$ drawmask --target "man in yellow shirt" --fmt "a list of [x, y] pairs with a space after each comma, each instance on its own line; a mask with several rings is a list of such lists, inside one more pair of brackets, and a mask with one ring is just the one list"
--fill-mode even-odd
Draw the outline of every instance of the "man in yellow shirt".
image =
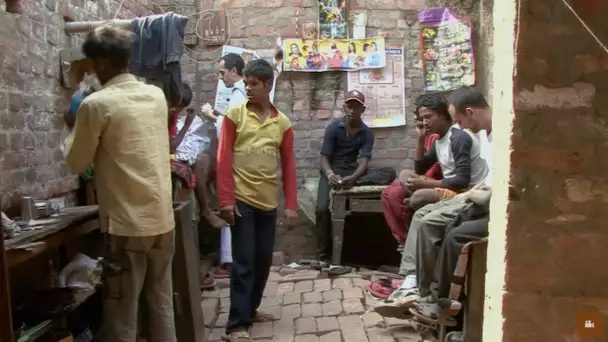
[[65, 156], [67, 164], [74, 172], [82, 172], [93, 162], [102, 229], [107, 233], [107, 266], [105, 270], [103, 321], [97, 341], [104, 342], [136, 342], [139, 297], [143, 294], [148, 305], [148, 341], [176, 342], [173, 309], [171, 268], [174, 251], [174, 222], [172, 206], [167, 113], [168, 107], [163, 90], [141, 82], [127, 71], [130, 56], [131, 40], [126, 33], [105, 26], [90, 32], [82, 47], [84, 55], [92, 61], [102, 89], [84, 99], [78, 110], [74, 129], [66, 140]]
[[250, 340], [248, 331], [252, 323], [275, 320], [272, 316], [258, 311], [271, 267], [276, 228], [279, 166], [279, 156], [285, 202], [284, 214], [287, 227], [293, 226], [298, 218], [297, 185], [293, 130], [289, 118], [272, 105], [269, 96], [275, 75], [272, 66], [264, 60], [260, 59], [249, 62], [243, 71], [248, 101], [229, 108], [222, 125], [217, 158], [217, 176], [216, 180], [221, 217], [231, 226], [233, 262], [230, 279], [230, 312], [224, 339], [233, 342]]

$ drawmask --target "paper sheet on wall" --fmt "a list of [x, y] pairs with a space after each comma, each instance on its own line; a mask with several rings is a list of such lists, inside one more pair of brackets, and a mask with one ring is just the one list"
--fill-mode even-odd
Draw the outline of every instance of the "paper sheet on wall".
[[386, 56], [386, 65], [383, 69], [363, 70], [356, 72], [351, 72], [347, 74], [349, 91], [355, 89], [361, 91], [366, 97], [366, 111], [363, 116], [363, 121], [370, 127], [391, 127], [402, 126], [406, 124], [405, 101], [404, 58], [404, 49], [403, 45], [387, 45], [385, 50]]
[[469, 23], [461, 21], [447, 8], [437, 8], [419, 11], [419, 21], [422, 28], [420, 32], [421, 36], [422, 60], [426, 91], [432, 92], [453, 90], [462, 86], [470, 86], [475, 84], [475, 72], [474, 55], [471, 37], [471, 27]]
[[[230, 88], [227, 88], [222, 80], [218, 80], [214, 108], [221, 113], [225, 113], [229, 105], [229, 99], [231, 95], [231, 91]], [[224, 45], [222, 49], [222, 57], [229, 53], [235, 53], [241, 56], [244, 60], [246, 65], [251, 60], [261, 59], [258, 53], [253, 50], [246, 49], [227, 45]], [[276, 85], [276, 80], [277, 76], [275, 72], [275, 78], [272, 89], [270, 93], [270, 99], [272, 103], [274, 100], [274, 96]]]

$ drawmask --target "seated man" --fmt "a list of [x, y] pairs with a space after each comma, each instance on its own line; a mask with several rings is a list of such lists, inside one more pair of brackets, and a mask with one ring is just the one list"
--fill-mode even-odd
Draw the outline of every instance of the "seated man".
[[[478, 162], [472, 164], [472, 172], [485, 175], [481, 182], [476, 183], [471, 190], [454, 198], [427, 205], [417, 211], [413, 218], [403, 255], [400, 273], [407, 277], [398, 290], [393, 293], [385, 305], [378, 306], [377, 311], [381, 314], [392, 317], [403, 317], [408, 311], [403, 309], [410, 306], [422, 297], [428, 296], [430, 284], [433, 280], [433, 272], [437, 258], [438, 246], [443, 238], [447, 225], [457, 217], [468, 205], [467, 198], [473, 190], [488, 186], [491, 182], [491, 149], [490, 145], [491, 139], [487, 132], [491, 132], [491, 111], [483, 95], [472, 87], [464, 87], [453, 92], [450, 96], [450, 112], [461, 126], [467, 130], [474, 132], [474, 145], [480, 158]], [[476, 120], [467, 120], [465, 113]]]
[[[188, 109], [185, 117], [178, 114], [190, 105], [192, 98], [192, 92], [190, 86], [184, 82], [183, 86], [181, 100], [178, 106], [170, 108], [170, 128], [171, 132], [170, 147], [172, 155], [172, 172], [176, 173], [185, 183], [186, 188], [194, 188], [195, 196], [199, 205], [201, 217], [211, 226], [218, 229], [223, 227], [227, 224], [215, 214], [211, 208], [210, 202], [209, 187], [214, 178], [215, 170], [215, 158], [210, 157], [212, 141], [205, 133], [202, 119], [196, 115], [192, 109]], [[202, 281], [201, 288], [206, 289], [214, 286], [214, 277], [207, 276]]]
[[[413, 212], [409, 205], [409, 198], [412, 194], [405, 186], [407, 179], [416, 174], [410, 170], [402, 170], [398, 178], [389, 186], [382, 191], [381, 201], [386, 222], [398, 244], [398, 251], [401, 252], [403, 247]], [[442, 178], [440, 166], [436, 162], [424, 175], [430, 179], [436, 179], [438, 180]], [[417, 102], [423, 98], [422, 96], [417, 98], [416, 108], [414, 112], [416, 127], [420, 129], [424, 129], [423, 121], [419, 114], [419, 107]], [[439, 135], [435, 133], [426, 135], [424, 144], [427, 151], [430, 150]]]
[[326, 261], [331, 259], [332, 238], [331, 228], [330, 193], [331, 188], [350, 187], [366, 172], [374, 143], [374, 136], [370, 129], [362, 121], [361, 117], [365, 110], [365, 96], [357, 90], [352, 90], [345, 95], [345, 102], [343, 106], [344, 116], [334, 121], [326, 128], [321, 151], [321, 169], [317, 196], [316, 219], [316, 228], [319, 247], [319, 256], [320, 260]]
[[[422, 320], [428, 323], [440, 323], [448, 325], [456, 324], [450, 317], [457, 314], [460, 307], [459, 303], [448, 300], [451, 282], [462, 249], [467, 243], [487, 237], [489, 217], [489, 203], [491, 194], [492, 172], [490, 171], [484, 182], [459, 198], [462, 210], [445, 212], [440, 208], [434, 210], [442, 213], [443, 217], [451, 216], [450, 212], [454, 213], [451, 222], [446, 222], [447, 228], [443, 233], [433, 228], [433, 225], [422, 225], [421, 232], [418, 237], [418, 257], [417, 274], [421, 274], [418, 284], [419, 291], [422, 296], [426, 296], [412, 312]], [[451, 114], [463, 129], [469, 129], [478, 134], [481, 144], [481, 153], [490, 170], [492, 166], [491, 144], [492, 120], [492, 112], [481, 92], [471, 87], [464, 87], [456, 90], [449, 97]], [[435, 281], [437, 286], [431, 294], [431, 285]], [[440, 302], [445, 309], [440, 308], [438, 299], [447, 299]]]

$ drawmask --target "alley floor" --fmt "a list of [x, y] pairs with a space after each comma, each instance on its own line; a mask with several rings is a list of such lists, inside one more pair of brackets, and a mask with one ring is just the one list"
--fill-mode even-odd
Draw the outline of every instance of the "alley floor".
[[[395, 319], [385, 319], [370, 309], [376, 301], [364, 291], [364, 287], [374, 276], [352, 273], [331, 279], [314, 270], [304, 270], [294, 271], [273, 267], [265, 291], [260, 310], [276, 317], [279, 321], [253, 324], [250, 334], [257, 341], [298, 342], [401, 342], [423, 341], [420, 335], [414, 331], [409, 322]], [[202, 306], [208, 341], [220, 341], [227, 321], [230, 303], [228, 279], [219, 280], [215, 290], [202, 292]]]

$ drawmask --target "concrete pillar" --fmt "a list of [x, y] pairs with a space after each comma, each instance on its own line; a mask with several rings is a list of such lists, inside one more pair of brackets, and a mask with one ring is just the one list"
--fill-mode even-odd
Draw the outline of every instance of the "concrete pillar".
[[[585, 25], [604, 43], [608, 43], [608, 32], [605, 15], [608, 10], [608, 1], [567, 1], [573, 5], [572, 11], [562, 0], [537, 0], [531, 1], [501, 0], [494, 3], [494, 43], [495, 55], [492, 84], [494, 119], [495, 192], [492, 199], [483, 337], [485, 342], [592, 341], [608, 341], [607, 318], [608, 310], [608, 157], [608, 53], [588, 30]], [[519, 193], [519, 200], [507, 201], [507, 185], [509, 181]], [[601, 8], [590, 11], [590, 3]]]

